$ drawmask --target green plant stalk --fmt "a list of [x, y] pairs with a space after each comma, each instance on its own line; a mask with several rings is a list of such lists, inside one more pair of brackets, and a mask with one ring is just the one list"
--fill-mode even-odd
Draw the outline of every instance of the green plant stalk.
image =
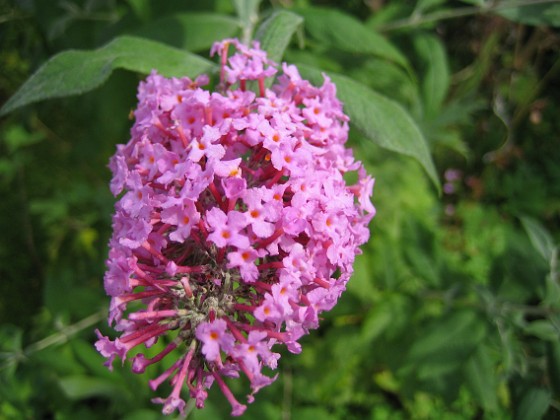
[[65, 343], [69, 338], [83, 330], [90, 328], [105, 318], [107, 312], [107, 308], [103, 308], [103, 309], [73, 324], [66, 327], [62, 330], [31, 344], [21, 351], [13, 353], [12, 357], [8, 357], [0, 367], [0, 371], [14, 362], [24, 360], [32, 355], [49, 347], [55, 345]]
[[391, 31], [411, 27], [416, 27], [428, 23], [433, 23], [435, 22], [480, 14], [486, 14], [502, 10], [518, 7], [531, 6], [540, 4], [557, 3], [559, 0], [521, 0], [504, 3], [499, 3], [477, 7], [466, 7], [449, 10], [438, 11], [424, 15], [412, 14], [410, 17], [378, 26], [376, 29], [382, 32]]
[[234, 0], [233, 2], [242, 27], [242, 33], [241, 40], [244, 45], [249, 45], [252, 39], [255, 27], [259, 19], [258, 11], [261, 0]]

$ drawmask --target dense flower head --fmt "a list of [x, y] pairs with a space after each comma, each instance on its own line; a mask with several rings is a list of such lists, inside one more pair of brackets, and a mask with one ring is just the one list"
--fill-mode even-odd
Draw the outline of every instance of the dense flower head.
[[[109, 321], [121, 335], [113, 341], [98, 332], [97, 348], [111, 366], [115, 356], [124, 361], [133, 348], [132, 368], [137, 374], [166, 357], [171, 359], [165, 372], [149, 382], [154, 391], [167, 380], [173, 388], [168, 398], [155, 398], [154, 402], [163, 404], [163, 413], [184, 412], [183, 387], [199, 408], [203, 407], [209, 389], [215, 381], [232, 406], [232, 415], [241, 415], [246, 408], [231, 392], [224, 378], [246, 375], [251, 385], [248, 403], [257, 391], [276, 379], [262, 371], [276, 369], [279, 357], [272, 348], [284, 344], [293, 354], [302, 351], [298, 339], [319, 325], [319, 313], [332, 309], [350, 279], [354, 258], [370, 235], [367, 226], [375, 212], [370, 200], [374, 183], [346, 146], [349, 119], [343, 112], [334, 86], [326, 76], [320, 88], [301, 78], [296, 67], [283, 64], [280, 71], [256, 42], [250, 48], [231, 38], [215, 44], [211, 52], [221, 56], [221, 81], [216, 92], [204, 90], [209, 78], [165, 78], [153, 72], [140, 84], [130, 142], [119, 146], [109, 165], [113, 173], [110, 189], [117, 198], [104, 285], [111, 298]], [[136, 349], [140, 344], [148, 348], [159, 340], [164, 343], [162, 351], [149, 359]], [[354, 171], [358, 182], [348, 186], [343, 175]], [[266, 78], [277, 77], [271, 88], [266, 88]]]

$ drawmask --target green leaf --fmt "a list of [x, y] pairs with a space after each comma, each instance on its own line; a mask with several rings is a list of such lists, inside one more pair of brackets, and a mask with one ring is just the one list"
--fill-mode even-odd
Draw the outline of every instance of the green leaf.
[[550, 341], [558, 341], [560, 338], [560, 333], [550, 321], [546, 320], [536, 320], [524, 326], [524, 331], [525, 333], [539, 338], [543, 340]]
[[524, 392], [523, 393], [521, 400], [514, 413], [514, 420], [537, 420], [542, 418], [546, 412], [549, 406], [551, 398], [550, 391], [540, 388], [533, 387]]
[[424, 379], [448, 373], [462, 366], [465, 361], [475, 350], [486, 334], [486, 326], [475, 312], [465, 310], [463, 311], [455, 312], [446, 317], [437, 320], [426, 329], [418, 340], [413, 343], [408, 354], [405, 370], [416, 369], [419, 378]]
[[44, 133], [38, 132], [36, 131], [31, 133], [26, 130], [23, 126], [19, 125], [12, 125], [8, 126], [3, 134], [3, 139], [10, 154], [15, 152], [22, 148], [24, 148], [42, 141], [45, 137]]
[[548, 375], [554, 395], [559, 396], [560, 394], [560, 342], [550, 342], [546, 343], [547, 347], [546, 349], [547, 353], [547, 369]]
[[447, 0], [418, 0], [415, 7], [415, 13], [418, 14], [424, 14], [424, 13], [438, 8], [447, 2]]
[[554, 252], [554, 248], [555, 248], [553, 239], [551, 235], [540, 222], [530, 217], [524, 216], [526, 217], [521, 217], [522, 224], [533, 246], [544, 259], [548, 263], [550, 263]]
[[358, 256], [354, 262], [354, 272], [352, 276], [352, 280], [348, 284], [347, 290], [357, 298], [361, 300], [366, 304], [370, 304], [376, 301], [376, 291], [373, 285], [373, 278], [371, 267], [371, 260], [367, 258], [367, 256], [362, 254]]
[[328, 412], [327, 409], [321, 406], [315, 406], [311, 407], [298, 407], [294, 409], [293, 416], [294, 419], [307, 420], [315, 420], [317, 419], [332, 420], [339, 418]]
[[416, 52], [421, 62], [423, 76], [421, 85], [424, 103], [425, 118], [431, 119], [437, 116], [441, 108], [449, 87], [450, 79], [448, 64], [446, 59], [447, 55], [442, 42], [435, 35], [424, 33], [420, 33], [413, 36], [413, 41]]
[[144, 21], [148, 20], [151, 14], [149, 0], [126, 0], [129, 6], [138, 18]]
[[122, 394], [122, 389], [110, 380], [80, 375], [75, 375], [63, 378], [59, 382], [59, 384], [66, 396], [71, 399], [76, 400], [100, 396], [109, 397], [113, 399], [117, 399], [118, 395]]
[[364, 341], [369, 344], [386, 331], [391, 330], [392, 333], [399, 328], [399, 324], [406, 324], [409, 320], [405, 319], [407, 310], [406, 308], [407, 302], [401, 295], [395, 294], [387, 294], [381, 299], [375, 303], [367, 313], [362, 327], [361, 336]]
[[490, 357], [488, 349], [484, 346], [479, 346], [476, 351], [468, 361], [465, 366], [465, 376], [466, 382], [474, 396], [478, 399], [484, 409], [488, 411], [493, 411], [497, 408], [498, 404], [496, 373]]
[[386, 95], [404, 105], [412, 115], [421, 115], [422, 102], [418, 83], [400, 66], [392, 62], [379, 58], [371, 57], [364, 62], [361, 66], [347, 69], [345, 74], [359, 82], [364, 84], [381, 94]]
[[261, 48], [267, 52], [268, 58], [278, 63], [280, 62], [293, 34], [302, 23], [303, 19], [299, 16], [287, 11], [281, 10], [274, 13], [266, 20], [261, 24], [257, 31], [255, 38], [260, 41]]
[[95, 347], [91, 345], [91, 343], [75, 337], [69, 344], [76, 358], [83, 366], [87, 368], [87, 371], [99, 378], [106, 378], [115, 381], [115, 375], [103, 364], [104, 360], [100, 353], [96, 351]]
[[542, 300], [542, 305], [557, 309], [560, 309], [560, 284], [556, 280], [554, 275], [548, 275], [545, 280], [545, 292], [543, 302]]
[[214, 42], [227, 38], [237, 36], [240, 28], [239, 20], [226, 15], [203, 13], [181, 13], [156, 20], [134, 32], [134, 35], [160, 42], [179, 48], [186, 49], [190, 51], [200, 51], [208, 49], [212, 46]]
[[334, 47], [347, 52], [361, 54], [369, 54], [392, 61], [399, 64], [408, 69], [409, 65], [407, 60], [396, 47], [380, 34], [369, 28], [361, 22], [353, 17], [336, 10], [324, 8], [313, 7], [296, 10], [305, 18], [305, 28], [315, 40], [325, 45]]
[[[338, 98], [343, 102], [345, 112], [350, 116], [350, 123], [360, 131], [364, 136], [380, 146], [389, 150], [415, 158], [424, 168], [439, 192], [441, 187], [426, 141], [417, 125], [407, 112], [397, 103], [371, 90], [367, 87], [351, 79], [341, 75], [331, 73], [327, 73], [331, 79], [336, 85]], [[317, 84], [321, 83], [323, 79], [320, 70], [305, 66], [299, 65], [300, 73], [306, 78]]]
[[527, 25], [540, 26], [549, 26], [560, 27], [560, 4], [551, 2], [550, 3], [532, 4], [528, 4], [520, 6], [507, 8], [499, 8], [498, 14], [510, 20]]
[[4, 115], [18, 108], [41, 100], [79, 94], [95, 89], [108, 79], [113, 70], [120, 68], [147, 74], [154, 68], [164, 76], [188, 76], [193, 77], [205, 72], [209, 72], [216, 67], [213, 63], [196, 55], [145, 39], [126, 36], [121, 36], [106, 45], [98, 49], [90, 51], [69, 50], [56, 55], [39, 68], [9, 100], [0, 110], [0, 115]]
[[138, 409], [128, 413], [122, 420], [162, 420], [162, 415], [154, 410], [144, 409]]
[[463, 3], [471, 4], [477, 6], [482, 6], [485, 4], [486, 0], [459, 0]]

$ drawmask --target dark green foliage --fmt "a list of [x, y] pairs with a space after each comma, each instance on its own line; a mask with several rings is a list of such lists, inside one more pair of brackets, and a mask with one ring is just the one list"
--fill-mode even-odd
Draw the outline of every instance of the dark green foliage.
[[[106, 298], [102, 282], [113, 201], [109, 192], [107, 163], [117, 144], [127, 142], [137, 83], [154, 67], [166, 74], [194, 76], [217, 68], [207, 53], [213, 42], [224, 37], [254, 35], [273, 56], [299, 65], [303, 75], [321, 84], [323, 71], [332, 77], [351, 120], [351, 145], [376, 179], [375, 202], [378, 213], [371, 225], [371, 240], [357, 260], [353, 277], [337, 308], [325, 315], [320, 328], [302, 340], [302, 355], [282, 354], [278, 381], [258, 394], [244, 417], [258, 419], [450, 419], [479, 418], [551, 419], [560, 417], [560, 287], [558, 271], [560, 212], [560, 113], [558, 5], [548, 1], [515, 1], [515, 7], [489, 0], [349, 1], [242, 1], [132, 0], [0, 1], [0, 106], [0, 232], [0, 419], [57, 418], [150, 420], [162, 418], [147, 382], [162, 368], [151, 367], [145, 375], [132, 374], [128, 365], [109, 371], [92, 345], [95, 327], [105, 330]], [[229, 417], [228, 403], [214, 386], [204, 410], [190, 413], [195, 420]], [[229, 383], [238, 396], [247, 391], [247, 382]]]

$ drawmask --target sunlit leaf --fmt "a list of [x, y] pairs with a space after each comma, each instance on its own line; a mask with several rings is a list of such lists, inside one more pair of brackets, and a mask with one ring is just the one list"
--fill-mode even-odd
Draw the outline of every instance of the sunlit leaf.
[[269, 58], [276, 62], [280, 62], [293, 34], [302, 23], [303, 19], [299, 16], [290, 12], [281, 10], [271, 15], [268, 19], [264, 21], [258, 29], [255, 38], [260, 41], [261, 48], [267, 52]]
[[166, 76], [188, 76], [193, 77], [205, 72], [211, 71], [215, 65], [211, 62], [196, 55], [170, 47], [160, 43], [144, 39], [127, 36], [123, 36], [96, 50], [88, 51], [81, 51], [69, 50], [56, 55], [39, 68], [9, 100], [0, 110], [0, 115], [6, 114], [18, 108], [41, 100], [79, 94], [95, 89], [108, 79], [113, 70], [120, 68], [147, 74], [154, 69]]

